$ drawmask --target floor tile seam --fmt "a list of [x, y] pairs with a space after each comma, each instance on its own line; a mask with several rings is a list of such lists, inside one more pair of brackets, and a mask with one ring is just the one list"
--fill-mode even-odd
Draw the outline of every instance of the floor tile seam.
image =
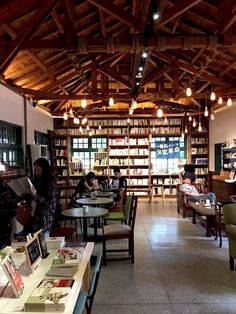
[[108, 306], [119, 306], [126, 305], [124, 306], [141, 305], [172, 305], [168, 302], [162, 302], [164, 301], [160, 302], [138, 302], [138, 301], [134, 303], [119, 303], [121, 302], [117, 303], [100, 303], [96, 302], [94, 303], [97, 307], [97, 305]]

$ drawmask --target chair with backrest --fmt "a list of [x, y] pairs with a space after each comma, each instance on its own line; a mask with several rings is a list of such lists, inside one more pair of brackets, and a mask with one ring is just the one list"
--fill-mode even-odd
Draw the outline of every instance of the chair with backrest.
[[126, 199], [125, 205], [123, 207], [122, 204], [122, 200], [120, 203], [120, 211], [113, 212], [109, 212], [104, 218], [104, 223], [107, 224], [107, 221], [118, 221], [126, 223], [128, 222], [128, 219], [132, 203], [132, 195], [128, 195]]
[[[128, 225], [120, 224], [115, 224], [105, 225], [103, 228], [103, 265], [106, 265], [107, 260], [111, 260], [130, 259], [132, 264], [133, 262], [134, 264], [134, 231], [136, 216], [138, 200], [137, 196], [132, 195], [132, 199], [131, 208], [128, 219]], [[107, 241], [118, 240], [120, 239], [127, 239], [128, 241], [128, 248], [125, 248], [107, 249]], [[108, 257], [107, 256], [107, 252], [128, 252], [128, 255], [122, 256], [113, 255]]]
[[223, 206], [223, 213], [225, 226], [225, 230], [228, 237], [229, 249], [229, 256], [230, 270], [234, 270], [234, 259], [236, 259], [236, 204], [228, 204]]

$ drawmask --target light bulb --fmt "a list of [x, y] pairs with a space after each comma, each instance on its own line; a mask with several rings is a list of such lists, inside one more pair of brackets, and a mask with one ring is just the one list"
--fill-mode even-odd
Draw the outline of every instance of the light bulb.
[[184, 138], [184, 132], [182, 130], [181, 137]]
[[130, 124], [131, 121], [130, 118], [127, 118], [127, 124]]
[[186, 124], [185, 129], [185, 131], [183, 132], [188, 133], [188, 129]]
[[194, 117], [192, 126], [195, 127], [196, 127], [197, 123], [195, 118]]
[[113, 106], [114, 105], [114, 101], [112, 97], [110, 97], [109, 100], [109, 106]]
[[100, 124], [98, 128], [100, 131], [102, 128]]
[[87, 103], [86, 99], [82, 99], [81, 106], [82, 108], [86, 108], [87, 104]]
[[140, 86], [140, 82], [136, 82], [137, 87], [139, 84]]
[[188, 87], [186, 91], [186, 96], [188, 96], [188, 97], [192, 95], [192, 91], [190, 87]]
[[68, 120], [68, 114], [66, 110], [63, 115], [63, 119], [66, 120]]
[[213, 101], [216, 99], [216, 95], [214, 91], [212, 91], [210, 96], [210, 100]]
[[73, 115], [73, 111], [72, 107], [70, 107], [69, 112], [70, 115]]
[[227, 106], [232, 106], [232, 99], [230, 98], [228, 98], [227, 102]]
[[163, 110], [160, 108], [158, 108], [157, 112], [157, 116], [158, 118], [162, 118], [163, 114]]
[[219, 97], [218, 102], [218, 104], [222, 104], [223, 102], [223, 101], [222, 97]]
[[82, 133], [83, 129], [82, 130], [82, 126], [79, 127], [79, 132]]
[[88, 126], [87, 124], [86, 129], [88, 132], [90, 128], [89, 129], [89, 125]]
[[73, 121], [74, 124], [77, 124], [77, 117], [74, 116]]
[[192, 120], [192, 116], [190, 115], [188, 119], [191, 123]]
[[201, 132], [202, 130], [201, 122], [199, 122], [198, 131]]
[[88, 136], [92, 136], [92, 131], [90, 130], [88, 134], [90, 135]]
[[142, 54], [143, 59], [144, 58], [147, 58], [147, 52], [144, 51]]
[[131, 108], [129, 110], [129, 115], [132, 115], [133, 114], [133, 110], [135, 109]]
[[168, 124], [168, 121], [166, 115], [165, 118], [165, 124]]
[[133, 109], [137, 109], [137, 101], [135, 99], [132, 103], [132, 105]]
[[153, 19], [156, 20], [158, 20], [160, 16], [158, 12], [155, 12], [153, 15]]
[[143, 67], [141, 65], [138, 69], [139, 71], [143, 71]]
[[215, 119], [214, 112], [214, 110], [210, 115], [210, 119], [213, 120]]
[[208, 117], [209, 114], [207, 106], [205, 107], [204, 116], [207, 117]]

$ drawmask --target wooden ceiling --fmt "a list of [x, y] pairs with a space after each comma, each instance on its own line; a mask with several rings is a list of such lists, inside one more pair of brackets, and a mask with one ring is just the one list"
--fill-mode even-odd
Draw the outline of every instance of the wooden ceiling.
[[[219, 103], [209, 101], [211, 90], [215, 91], [217, 97], [222, 96], [225, 103], [228, 97], [236, 100], [236, 2], [232, 0], [111, 0], [0, 0], [0, 78], [2, 84], [35, 101], [53, 115], [62, 115], [65, 109], [72, 106], [74, 110], [85, 110], [98, 113], [127, 112], [133, 98], [138, 102], [138, 108], [134, 111], [146, 113], [153, 112], [160, 104], [167, 112], [190, 111], [198, 111], [199, 105], [217, 108]], [[86, 109], [82, 109], [81, 102], [83, 98], [87, 99], [88, 105]], [[186, 97], [186, 89], [190, 86], [193, 92], [191, 97]], [[116, 103], [110, 108], [108, 102], [111, 95]], [[160, 17], [155, 21], [152, 16], [156, 11]], [[143, 52], [147, 52], [147, 58], [142, 57]]]

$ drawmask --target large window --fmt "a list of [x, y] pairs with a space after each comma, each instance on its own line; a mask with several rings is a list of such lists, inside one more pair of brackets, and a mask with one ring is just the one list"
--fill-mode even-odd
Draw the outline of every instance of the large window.
[[36, 145], [47, 145], [48, 147], [48, 134], [43, 133], [41, 132], [35, 131], [34, 134], [34, 141]]
[[184, 138], [180, 137], [153, 137], [151, 144], [151, 161], [152, 169], [153, 173], [174, 173], [178, 172], [178, 166], [180, 159], [184, 159], [186, 154], [185, 147]]
[[92, 169], [93, 169], [94, 159], [94, 154], [99, 151], [102, 150], [107, 150], [107, 138], [102, 138], [98, 137], [94, 138], [91, 137], [87, 138], [72, 138], [72, 158], [74, 162], [82, 162], [82, 168], [86, 173]]
[[23, 161], [22, 140], [22, 128], [18, 126], [1, 121], [0, 122], [0, 159], [5, 163], [12, 166], [23, 166]]

